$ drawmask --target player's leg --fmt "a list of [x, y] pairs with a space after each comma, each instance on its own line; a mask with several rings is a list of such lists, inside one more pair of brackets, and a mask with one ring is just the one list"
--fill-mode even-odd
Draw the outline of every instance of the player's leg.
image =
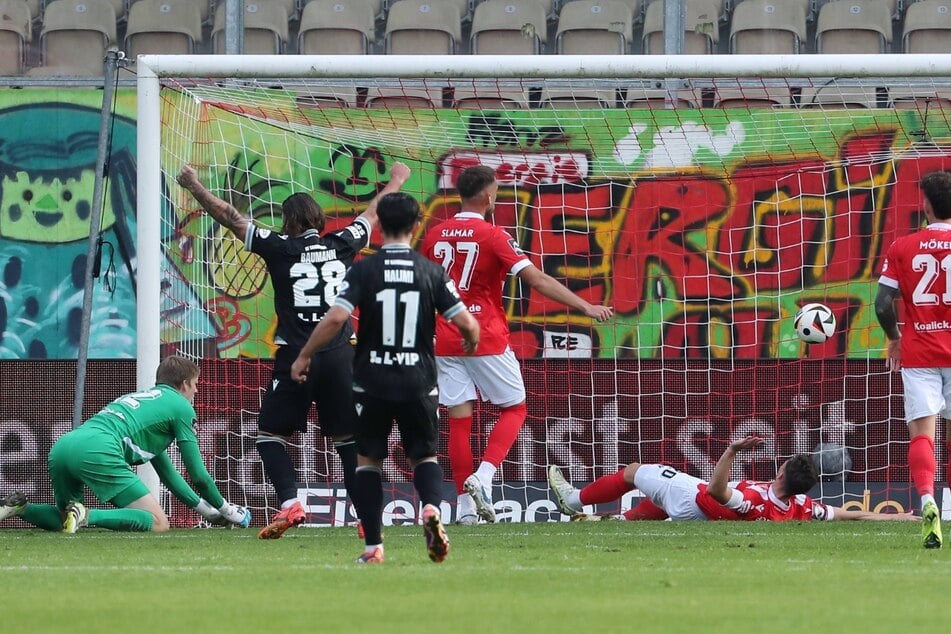
[[345, 487], [349, 495], [354, 485], [355, 472], [357, 464], [357, 454], [354, 436], [356, 425], [356, 413], [353, 401], [353, 380], [352, 376], [353, 346], [348, 343], [319, 353], [315, 356], [316, 368], [312, 362], [311, 372], [315, 373], [317, 378], [314, 387], [313, 400], [316, 404], [321, 433], [332, 439], [334, 448], [341, 462]]
[[442, 500], [443, 472], [436, 458], [438, 435], [438, 404], [435, 396], [427, 396], [416, 400], [400, 403], [396, 411], [396, 419], [403, 447], [413, 469], [414, 484], [422, 504], [422, 521], [428, 555], [433, 562], [439, 563], [445, 560], [450, 550], [449, 540], [442, 523], [439, 507]]
[[[494, 521], [495, 517], [491, 499], [492, 482], [498, 469], [514, 444], [527, 416], [524, 385], [519, 364], [513, 352], [509, 349], [504, 354], [465, 358], [464, 362], [482, 397], [500, 408], [499, 418], [489, 435], [481, 461], [475, 473], [466, 480], [466, 490], [473, 495], [481, 516], [488, 521]], [[480, 504], [480, 491], [484, 503]]]
[[699, 485], [703, 483], [699, 478], [683, 473], [667, 465], [653, 464], [641, 464], [629, 474], [634, 488], [640, 490], [657, 507], [665, 512], [673, 520], [707, 520], [706, 516], [697, 504], [696, 499]]
[[78, 459], [79, 455], [71, 449], [77, 435], [76, 432], [70, 432], [60, 437], [53, 445], [48, 456], [48, 469], [55, 498], [63, 501], [57, 505], [29, 503], [25, 495], [15, 493], [5, 498], [3, 504], [3, 518], [13, 515], [18, 516], [29, 524], [48, 531], [60, 531], [63, 527], [63, 512], [70, 500], [83, 501], [83, 483], [68, 472], [68, 465], [71, 460]]
[[307, 382], [299, 384], [290, 378], [289, 371], [297, 352], [282, 345], [277, 351], [270, 385], [262, 400], [258, 421], [259, 430], [255, 444], [263, 465], [265, 473], [275, 490], [280, 508], [270, 524], [260, 531], [259, 539], [279, 539], [286, 530], [303, 522], [307, 517], [297, 497], [297, 478], [293, 461], [286, 447], [290, 439], [297, 431], [306, 431], [308, 411], [311, 405], [313, 376], [308, 376]]
[[456, 522], [462, 524], [474, 524], [478, 521], [474, 500], [465, 490], [465, 482], [474, 468], [474, 458], [471, 443], [473, 412], [473, 403], [477, 396], [475, 385], [460, 357], [436, 357], [440, 405], [448, 407], [448, 454], [451, 476], [457, 492], [457, 503]]
[[573, 516], [581, 513], [584, 505], [612, 502], [619, 499], [623, 494], [633, 489], [634, 476], [640, 466], [638, 463], [633, 463], [615, 473], [600, 477], [582, 489], [577, 489], [566, 480], [559, 469], [553, 465], [549, 467], [548, 474], [549, 485], [555, 495], [556, 499], [563, 514]]
[[940, 548], [942, 543], [940, 512], [934, 498], [934, 483], [936, 475], [936, 462], [934, 447], [936, 415], [944, 409], [944, 390], [940, 370], [931, 368], [902, 368], [905, 414], [910, 436], [908, 455], [909, 472], [914, 486], [920, 497], [922, 520], [922, 538], [925, 548]]
[[357, 563], [383, 563], [384, 557], [382, 527], [383, 496], [382, 479], [382, 463], [388, 456], [388, 439], [392, 426], [393, 416], [390, 404], [360, 392], [354, 394], [354, 401], [360, 405], [355, 436], [357, 445], [357, 463], [353, 489], [349, 494], [363, 528], [365, 546], [363, 554], [357, 559]]

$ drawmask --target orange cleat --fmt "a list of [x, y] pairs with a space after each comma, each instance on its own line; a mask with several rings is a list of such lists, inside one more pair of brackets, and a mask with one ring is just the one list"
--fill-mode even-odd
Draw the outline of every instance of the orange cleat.
[[259, 539], [279, 539], [290, 528], [298, 525], [304, 522], [306, 518], [306, 514], [302, 506], [299, 501], [295, 501], [293, 505], [283, 509], [275, 515], [271, 523], [262, 529], [258, 535]]
[[444, 561], [449, 553], [450, 547], [449, 540], [442, 524], [439, 510], [430, 503], [423, 507], [422, 518], [428, 553], [430, 559], [436, 563], [440, 563]]
[[365, 552], [358, 557], [355, 563], [362, 564], [380, 564], [384, 563], [384, 552], [382, 547], [376, 546], [372, 552]]

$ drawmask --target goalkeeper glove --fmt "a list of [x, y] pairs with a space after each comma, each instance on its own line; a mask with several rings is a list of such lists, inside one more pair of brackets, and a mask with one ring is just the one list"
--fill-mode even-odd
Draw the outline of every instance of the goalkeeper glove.
[[242, 528], [246, 528], [250, 525], [251, 519], [251, 513], [250, 509], [236, 505], [231, 504], [226, 501], [218, 510], [224, 519]]

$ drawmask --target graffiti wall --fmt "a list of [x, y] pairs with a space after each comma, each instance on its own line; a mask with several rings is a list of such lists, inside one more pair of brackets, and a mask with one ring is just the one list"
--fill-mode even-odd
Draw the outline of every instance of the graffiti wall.
[[[835, 117], [826, 112], [717, 110], [671, 111], [432, 111], [401, 117], [387, 111], [312, 110], [276, 125], [277, 113], [205, 102], [192, 121], [181, 124], [169, 113], [165, 128], [178, 137], [175, 153], [165, 155], [164, 246], [163, 342], [201, 341], [203, 355], [225, 358], [262, 358], [272, 353], [274, 317], [266, 271], [176, 188], [173, 175], [184, 161], [198, 166], [211, 189], [263, 224], [279, 228], [279, 202], [295, 191], [311, 191], [326, 210], [334, 227], [350, 221], [383, 186], [393, 160], [409, 161], [415, 175], [404, 189], [420, 197], [427, 215], [422, 231], [460, 208], [454, 185], [461, 168], [478, 162], [495, 167], [501, 186], [494, 222], [506, 227], [540, 267], [592, 302], [614, 305], [618, 319], [596, 326], [513, 281], [504, 289], [517, 353], [524, 358], [800, 358], [808, 352], [794, 337], [790, 320], [800, 302], [821, 301], [833, 307], [840, 327], [832, 341], [808, 349], [809, 356], [879, 357], [884, 343], [871, 306], [884, 251], [892, 239], [921, 225], [919, 177], [951, 160], [938, 148], [918, 152], [921, 137], [948, 138], [948, 122], [913, 111], [874, 110]], [[95, 358], [125, 358], [135, 355], [135, 93], [118, 92], [104, 209], [91, 209], [101, 92], [20, 90], [0, 94], [0, 358], [75, 359], [90, 218], [98, 214], [103, 221], [100, 277], [96, 280], [90, 355]]]

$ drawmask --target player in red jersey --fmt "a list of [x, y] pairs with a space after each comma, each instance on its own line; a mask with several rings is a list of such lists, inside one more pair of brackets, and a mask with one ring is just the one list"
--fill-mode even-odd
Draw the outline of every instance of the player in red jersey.
[[645, 500], [624, 515], [627, 520], [765, 520], [769, 521], [838, 520], [917, 520], [911, 512], [894, 514], [849, 510], [826, 504], [808, 497], [806, 493], [818, 482], [818, 474], [809, 455], [800, 453], [786, 461], [779, 469], [773, 482], [744, 480], [731, 484], [728, 479], [736, 454], [740, 451], [756, 447], [766, 442], [761, 438], [748, 436], [730, 444], [716, 464], [709, 483], [665, 465], [632, 463], [614, 474], [602, 477], [580, 490], [568, 483], [555, 465], [549, 468], [548, 479], [562, 513], [580, 519], [588, 519], [581, 513], [584, 505], [610, 502], [618, 499], [625, 493], [636, 488], [646, 495]]
[[[494, 171], [485, 165], [463, 169], [456, 183], [461, 199], [462, 211], [429, 231], [422, 242], [421, 251], [428, 258], [442, 265], [454, 282], [463, 300], [480, 324], [481, 340], [475, 355], [466, 356], [462, 347], [462, 338], [455, 326], [444, 320], [437, 323], [435, 353], [437, 357], [439, 400], [449, 411], [449, 461], [458, 495], [457, 523], [475, 523], [478, 516], [489, 522], [495, 522], [491, 494], [494, 475], [513, 444], [526, 418], [525, 391], [519, 364], [509, 345], [509, 328], [502, 302], [501, 287], [507, 275], [515, 275], [541, 294], [599, 321], [605, 321], [613, 315], [613, 308], [591, 304], [533, 265], [510, 235], [484, 218], [494, 210], [498, 187]], [[473, 406], [478, 395], [501, 408], [500, 415], [490, 434], [478, 469], [473, 473], [474, 458], [470, 442]]]
[[[929, 226], [910, 235], [896, 239], [887, 251], [880, 278], [875, 304], [877, 318], [887, 338], [888, 363], [892, 370], [901, 370], [904, 393], [905, 416], [909, 431], [908, 464], [911, 478], [921, 500], [923, 544], [925, 548], [940, 548], [942, 544], [940, 512], [934, 498], [936, 417], [940, 412], [947, 418], [951, 413], [951, 173], [942, 171], [928, 174], [919, 183], [923, 194], [923, 211]], [[904, 306], [904, 322], [900, 331], [895, 303], [900, 297]], [[945, 443], [951, 450], [951, 426]]]

